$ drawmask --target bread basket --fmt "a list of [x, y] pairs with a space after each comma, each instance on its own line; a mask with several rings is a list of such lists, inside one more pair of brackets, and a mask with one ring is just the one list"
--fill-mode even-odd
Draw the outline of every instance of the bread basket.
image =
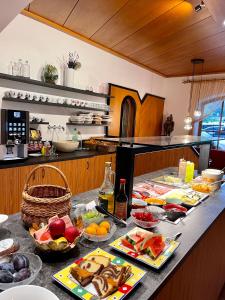
[[[39, 165], [31, 171], [27, 178], [22, 195], [22, 202], [21, 207], [22, 219], [26, 226], [30, 227], [33, 223], [38, 224], [43, 223], [48, 224], [48, 219], [56, 215], [60, 217], [70, 214], [71, 204], [71, 197], [72, 195], [69, 188], [67, 180], [64, 174], [57, 168], [51, 165]], [[65, 187], [54, 185], [47, 184], [41, 185], [36, 185], [30, 186], [29, 182], [32, 176], [40, 169], [46, 169], [46, 168], [50, 169], [56, 172], [60, 175], [63, 180]]]

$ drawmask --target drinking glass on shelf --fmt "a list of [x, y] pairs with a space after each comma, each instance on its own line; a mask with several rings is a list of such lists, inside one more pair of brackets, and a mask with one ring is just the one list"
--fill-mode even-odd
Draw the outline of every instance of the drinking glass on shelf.
[[17, 63], [15, 62], [14, 62], [12, 70], [12, 74], [15, 76], [19, 76], [19, 68]]
[[11, 60], [10, 63], [8, 66], [8, 73], [9, 75], [13, 75], [13, 63]]
[[26, 60], [24, 65], [23, 66], [23, 75], [22, 76], [29, 78], [30, 78], [30, 66], [28, 62], [28, 60]]
[[23, 64], [22, 59], [19, 59], [17, 64], [18, 68], [18, 76], [23, 76], [24, 71], [23, 68], [24, 67]]

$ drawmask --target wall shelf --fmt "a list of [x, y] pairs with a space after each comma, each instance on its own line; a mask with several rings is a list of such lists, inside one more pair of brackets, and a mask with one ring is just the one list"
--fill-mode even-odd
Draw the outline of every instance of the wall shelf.
[[95, 124], [87, 124], [83, 123], [85, 124], [75, 123], [66, 123], [66, 125], [71, 126], [71, 125], [76, 126], [88, 126], [95, 127], [93, 126], [104, 127], [108, 127], [108, 125], [104, 124], [99, 124], [101, 125]]
[[87, 95], [104, 98], [110, 98], [110, 96], [106, 94], [100, 93], [96, 93], [91, 91], [68, 87], [60, 85], [57, 85], [45, 83], [41, 81], [35, 80], [28, 78], [17, 76], [10, 75], [8, 74], [0, 73], [0, 79], [1, 79], [18, 82], [27, 84], [32, 85], [40, 86], [43, 87], [50, 88], [54, 90], [59, 90], [72, 92], [82, 94]]
[[3, 97], [2, 99], [3, 101], [7, 101], [21, 103], [31, 104], [38, 105], [43, 105], [59, 107], [68, 108], [76, 110], [85, 111], [98, 111], [109, 112], [109, 110], [105, 109], [94, 108], [82, 107], [75, 106], [71, 105], [55, 103], [48, 102], [44, 102], [32, 100], [28, 100], [16, 98], [8, 97]]
[[30, 125], [49, 125], [49, 122], [30, 122]]

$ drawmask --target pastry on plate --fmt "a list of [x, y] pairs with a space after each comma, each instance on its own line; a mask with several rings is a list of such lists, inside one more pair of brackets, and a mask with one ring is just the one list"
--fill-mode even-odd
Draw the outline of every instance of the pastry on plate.
[[102, 264], [97, 263], [94, 261], [89, 260], [85, 260], [83, 261], [79, 264], [79, 266], [80, 268], [86, 270], [94, 275], [96, 275], [100, 274], [100, 273], [104, 267], [104, 265]]
[[100, 297], [101, 298], [105, 298], [110, 295], [115, 291], [116, 291], [118, 287], [116, 283], [112, 278], [108, 278], [102, 275], [98, 275], [97, 277], [96, 275], [92, 281], [92, 282], [97, 292]]
[[111, 261], [111, 259], [102, 255], [90, 255], [92, 256], [88, 256], [87, 260], [97, 262], [95, 263], [101, 264], [105, 267], [104, 268], [108, 267]]
[[93, 273], [90, 272], [86, 270], [79, 267], [80, 266], [74, 266], [76, 267], [71, 267], [70, 272], [73, 278], [77, 280], [81, 285], [81, 286], [85, 287], [86, 286], [92, 281], [93, 277]]

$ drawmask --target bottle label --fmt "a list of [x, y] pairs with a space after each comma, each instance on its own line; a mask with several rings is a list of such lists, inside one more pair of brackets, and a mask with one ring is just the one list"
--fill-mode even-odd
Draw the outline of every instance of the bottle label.
[[106, 199], [101, 198], [103, 197], [99, 197], [99, 203], [100, 207], [104, 208], [107, 212], [108, 210], [108, 200]]
[[125, 220], [127, 219], [127, 203], [125, 202], [116, 202], [116, 204], [115, 215], [119, 218]]

